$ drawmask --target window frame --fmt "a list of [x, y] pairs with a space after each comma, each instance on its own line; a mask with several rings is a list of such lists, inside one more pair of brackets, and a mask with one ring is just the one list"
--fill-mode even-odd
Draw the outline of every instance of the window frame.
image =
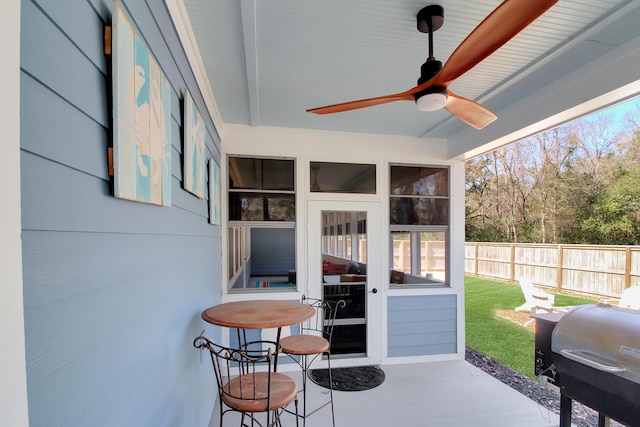
[[[293, 195], [294, 205], [293, 220], [266, 220], [262, 221], [235, 219], [230, 218], [230, 203], [227, 203], [227, 246], [228, 252], [227, 269], [227, 293], [253, 292], [252, 293], [281, 291], [298, 292], [298, 279], [294, 286], [287, 288], [253, 288], [248, 281], [251, 276], [251, 270], [245, 279], [247, 287], [236, 288], [232, 287], [237, 281], [242, 273], [247, 271], [247, 261], [251, 261], [251, 234], [254, 229], [294, 229], [293, 249], [294, 257], [293, 263], [295, 272], [298, 263], [297, 254], [297, 217], [298, 213], [297, 198], [297, 181], [296, 176], [298, 159], [289, 157], [241, 155], [227, 154], [227, 201], [231, 193], [251, 193], [260, 195], [279, 194]], [[293, 190], [271, 189], [261, 189], [237, 187], [231, 188], [231, 171], [230, 162], [235, 158], [262, 160], [283, 160], [292, 162], [292, 168]], [[267, 171], [261, 167], [263, 176]]]
[[[442, 165], [389, 164], [388, 186], [389, 196], [388, 201], [389, 213], [388, 217], [389, 229], [389, 271], [403, 271], [405, 275], [402, 283], [389, 283], [389, 289], [400, 289], [422, 287], [450, 287], [450, 254], [451, 238], [450, 234], [451, 212], [451, 170], [449, 166]], [[446, 170], [446, 195], [393, 194], [392, 169], [396, 167], [409, 168], [430, 168]], [[393, 224], [391, 207], [393, 199], [399, 198], [414, 199], [443, 199], [448, 201], [446, 224]], [[422, 233], [444, 233], [444, 280], [435, 279], [429, 272], [424, 277], [422, 273]], [[409, 235], [411, 263], [410, 273], [395, 267], [394, 240], [394, 234], [405, 233]]]

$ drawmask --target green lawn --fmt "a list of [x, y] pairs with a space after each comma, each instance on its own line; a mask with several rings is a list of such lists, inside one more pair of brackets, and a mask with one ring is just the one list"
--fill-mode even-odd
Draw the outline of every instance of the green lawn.
[[[495, 310], [511, 310], [524, 303], [524, 297], [519, 286], [485, 279], [465, 276], [466, 343], [468, 347], [528, 377], [535, 379], [534, 372], [534, 327], [526, 328], [508, 320], [500, 318], [495, 315]], [[555, 294], [555, 306], [563, 306], [596, 303], [596, 300], [587, 299], [559, 294]]]

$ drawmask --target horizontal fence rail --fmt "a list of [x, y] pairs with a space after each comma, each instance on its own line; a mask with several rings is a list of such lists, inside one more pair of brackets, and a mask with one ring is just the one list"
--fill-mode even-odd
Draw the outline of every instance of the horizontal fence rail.
[[536, 285], [555, 289], [617, 298], [627, 287], [640, 285], [640, 246], [521, 244], [482, 242], [466, 242], [465, 247], [465, 273], [473, 275], [513, 282], [522, 277], [527, 277]]

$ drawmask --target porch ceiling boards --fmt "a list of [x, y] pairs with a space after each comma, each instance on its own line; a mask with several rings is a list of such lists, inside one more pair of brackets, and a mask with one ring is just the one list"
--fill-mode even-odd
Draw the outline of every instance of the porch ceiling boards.
[[[449, 86], [455, 93], [481, 103], [498, 113], [499, 119], [483, 131], [472, 129], [443, 110], [427, 113], [419, 112], [412, 102], [397, 102], [345, 113], [322, 115], [306, 113], [307, 108], [400, 92], [415, 86], [422, 64], [428, 55], [427, 36], [416, 29], [416, 12], [429, 3], [440, 3], [445, 9], [445, 22], [434, 36], [434, 55], [443, 63], [469, 33], [500, 4], [500, 0], [441, 0], [437, 1], [393, 0], [346, 1], [340, 0], [309, 1], [292, 0], [184, 0], [185, 5], [224, 124], [296, 128], [410, 136], [423, 138], [470, 139], [487, 142], [511, 132], [515, 123], [507, 116], [515, 104], [527, 111], [525, 102], [536, 92], [553, 93], [562, 78], [578, 70], [592, 70], [610, 52], [631, 41], [638, 45], [640, 9], [640, 0], [561, 0], [540, 18], [496, 52]], [[611, 88], [604, 85], [601, 92], [589, 85], [572, 103], [583, 102]], [[532, 122], [546, 118], [534, 111], [528, 120]], [[628, 83], [623, 77], [611, 86]], [[553, 102], [545, 113], [555, 113]], [[524, 118], [518, 127], [528, 124]]]

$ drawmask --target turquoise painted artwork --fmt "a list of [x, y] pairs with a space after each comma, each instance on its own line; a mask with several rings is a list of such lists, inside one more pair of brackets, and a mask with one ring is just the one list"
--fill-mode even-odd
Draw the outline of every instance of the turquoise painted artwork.
[[221, 202], [221, 186], [220, 167], [214, 159], [210, 159], [209, 164], [209, 198], [210, 214], [209, 221], [211, 224], [218, 225], [220, 224]]
[[171, 206], [171, 87], [159, 65], [128, 19], [120, 3], [115, 3], [112, 28], [113, 65], [114, 181], [114, 195], [119, 198], [166, 206]]
[[188, 90], [185, 94], [184, 107], [184, 150], [183, 155], [184, 169], [183, 184], [185, 189], [200, 198], [204, 200], [206, 183], [205, 180], [206, 167], [205, 148], [205, 126], [202, 118]]

